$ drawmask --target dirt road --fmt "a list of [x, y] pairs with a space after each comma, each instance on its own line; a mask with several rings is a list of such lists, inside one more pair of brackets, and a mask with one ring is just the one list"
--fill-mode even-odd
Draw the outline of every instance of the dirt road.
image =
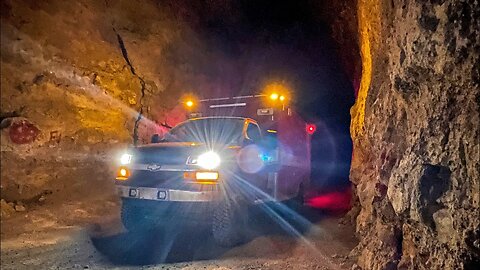
[[[355, 245], [352, 228], [338, 223], [339, 218], [326, 215], [312, 209], [303, 209], [302, 214], [306, 219], [291, 226], [280, 216], [269, 214], [261, 206], [251, 210], [251, 224], [248, 242], [235, 248], [223, 248], [216, 245], [211, 241], [209, 229], [204, 226], [181, 224], [175, 224], [169, 229], [144, 232], [129, 233], [124, 230], [119, 220], [119, 202], [112, 198], [108, 200], [98, 198], [94, 201], [65, 203], [57, 207], [39, 206], [9, 219], [2, 220], [1, 269], [350, 269], [354, 262], [346, 256]], [[302, 220], [301, 216], [296, 216], [295, 220]]]

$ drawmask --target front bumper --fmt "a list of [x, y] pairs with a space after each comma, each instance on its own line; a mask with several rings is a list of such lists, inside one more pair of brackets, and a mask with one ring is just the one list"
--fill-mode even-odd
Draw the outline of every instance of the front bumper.
[[120, 186], [117, 186], [117, 191], [120, 197], [124, 198], [146, 200], [157, 201], [180, 202], [205, 202], [216, 201], [220, 199], [220, 195], [219, 191], [189, 191], [172, 189], [168, 189], [145, 187]]

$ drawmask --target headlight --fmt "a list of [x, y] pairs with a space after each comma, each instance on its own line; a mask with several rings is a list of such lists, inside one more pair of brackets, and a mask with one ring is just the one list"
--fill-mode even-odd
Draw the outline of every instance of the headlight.
[[217, 168], [220, 165], [221, 161], [219, 155], [213, 152], [208, 152], [199, 156], [197, 160], [197, 164], [201, 167], [208, 170]]
[[123, 165], [125, 165], [130, 164], [132, 157], [132, 155], [128, 154], [123, 154], [120, 159], [120, 163]]

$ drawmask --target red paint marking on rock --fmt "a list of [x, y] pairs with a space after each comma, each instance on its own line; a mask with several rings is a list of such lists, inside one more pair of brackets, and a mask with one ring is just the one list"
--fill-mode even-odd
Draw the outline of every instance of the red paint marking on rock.
[[9, 131], [9, 136], [12, 142], [16, 144], [23, 144], [32, 143], [36, 138], [40, 132], [40, 130], [31, 123], [26, 120], [20, 120], [22, 121], [15, 122], [11, 124]]

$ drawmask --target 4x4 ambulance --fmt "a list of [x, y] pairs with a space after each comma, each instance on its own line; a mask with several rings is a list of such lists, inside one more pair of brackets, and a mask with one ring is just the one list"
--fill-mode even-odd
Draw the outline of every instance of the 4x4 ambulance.
[[284, 102], [285, 97], [275, 94], [268, 96], [262, 95], [242, 96], [227, 98], [204, 99], [197, 102], [189, 101], [185, 103], [189, 111], [188, 115], [190, 119], [175, 126], [161, 139], [146, 145], [134, 147], [122, 156], [116, 179], [117, 188], [122, 200], [122, 222], [129, 231], [152, 224], [158, 227], [168, 224], [190, 221], [208, 222], [211, 226], [214, 239], [221, 245], [230, 246], [240, 243], [243, 238], [243, 229], [248, 221], [247, 207], [252, 204], [293, 199], [303, 201], [303, 192], [309, 183], [310, 171], [310, 135], [314, 130], [308, 125], [288, 106]]

